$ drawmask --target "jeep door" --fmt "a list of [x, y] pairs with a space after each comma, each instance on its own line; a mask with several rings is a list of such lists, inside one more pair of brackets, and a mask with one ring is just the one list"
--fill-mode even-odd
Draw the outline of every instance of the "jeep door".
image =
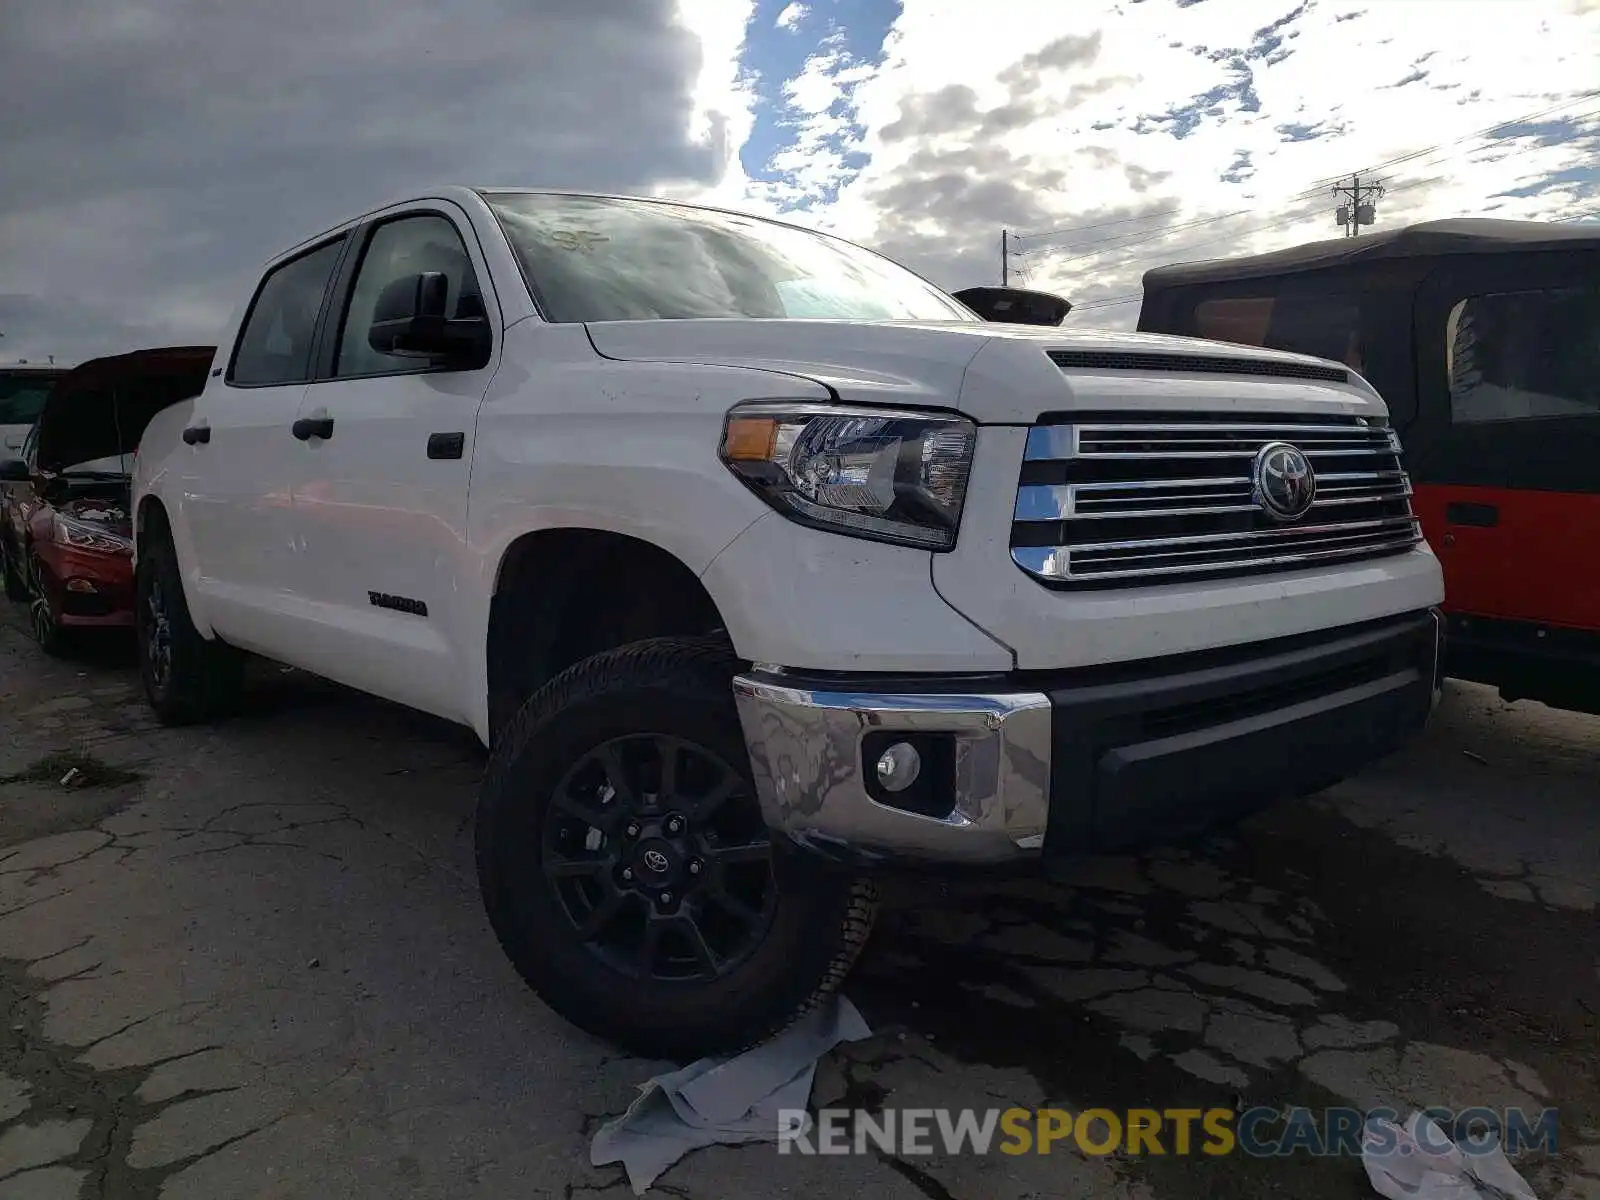
[[1600, 251], [1482, 255], [1445, 263], [1429, 276], [1419, 294], [1417, 308], [1419, 428], [1408, 440], [1421, 513], [1446, 574], [1447, 606], [1458, 614], [1600, 633], [1600, 567], [1592, 549], [1600, 540]]

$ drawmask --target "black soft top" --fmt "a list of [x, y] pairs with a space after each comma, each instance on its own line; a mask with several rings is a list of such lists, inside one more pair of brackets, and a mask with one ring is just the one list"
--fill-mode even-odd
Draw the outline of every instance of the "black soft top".
[[1336, 268], [1365, 263], [1458, 254], [1518, 253], [1600, 246], [1600, 223], [1560, 223], [1469, 218], [1453, 218], [1420, 223], [1355, 238], [1334, 238], [1253, 256], [1209, 260], [1169, 265], [1149, 270], [1142, 276], [1145, 290], [1170, 288]]

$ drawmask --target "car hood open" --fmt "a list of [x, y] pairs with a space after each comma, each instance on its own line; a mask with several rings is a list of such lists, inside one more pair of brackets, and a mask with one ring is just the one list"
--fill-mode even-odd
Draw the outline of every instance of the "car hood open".
[[91, 360], [70, 371], [56, 383], [39, 418], [35, 464], [38, 470], [54, 473], [77, 464], [134, 453], [145, 428], [158, 412], [202, 392], [216, 347], [188, 346], [152, 348]]

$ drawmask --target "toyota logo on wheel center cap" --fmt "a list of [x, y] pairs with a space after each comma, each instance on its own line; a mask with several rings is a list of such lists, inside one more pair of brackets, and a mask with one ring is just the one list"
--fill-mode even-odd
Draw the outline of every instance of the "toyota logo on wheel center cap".
[[667, 854], [657, 849], [652, 848], [643, 851], [642, 858], [643, 865], [650, 871], [657, 874], [665, 873], [668, 869], [670, 864]]
[[1252, 501], [1270, 517], [1279, 521], [1294, 521], [1304, 516], [1314, 504], [1317, 486], [1315, 474], [1309, 459], [1299, 448], [1285, 442], [1271, 442], [1261, 448], [1255, 456], [1252, 471]]

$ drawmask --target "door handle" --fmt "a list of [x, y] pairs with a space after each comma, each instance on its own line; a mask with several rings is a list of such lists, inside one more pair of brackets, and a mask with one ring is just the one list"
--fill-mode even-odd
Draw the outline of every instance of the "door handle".
[[335, 420], [331, 417], [320, 418], [299, 418], [293, 422], [292, 431], [294, 437], [303, 441], [307, 441], [314, 437], [325, 439], [331, 438]]
[[1499, 513], [1496, 505], [1471, 502], [1452, 502], [1447, 504], [1445, 515], [1447, 523], [1457, 525], [1488, 528], [1497, 526]]
[[181, 436], [184, 443], [192, 446], [203, 443], [209, 443], [211, 436], [210, 426], [197, 425], [186, 427], [182, 432]]

